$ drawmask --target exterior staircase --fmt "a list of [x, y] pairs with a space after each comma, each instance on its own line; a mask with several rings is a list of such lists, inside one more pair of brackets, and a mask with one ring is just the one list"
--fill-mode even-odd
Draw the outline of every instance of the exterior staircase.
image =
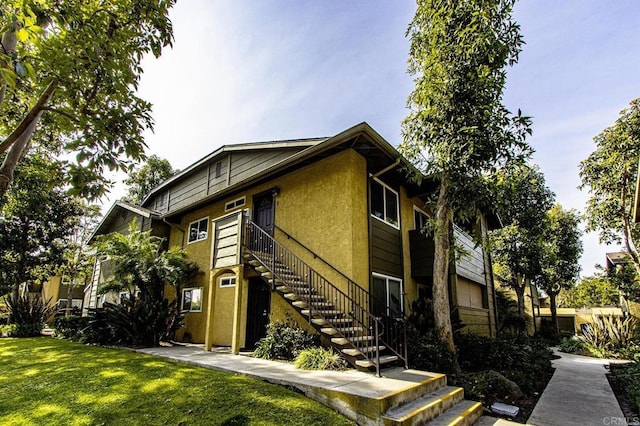
[[332, 284], [249, 219], [245, 217], [243, 255], [245, 263], [254, 268], [271, 286], [272, 290], [278, 293], [295, 309], [319, 332], [326, 342], [342, 354], [345, 359], [356, 368], [364, 370], [375, 369], [379, 375], [382, 366], [402, 361], [406, 368], [406, 338], [404, 318], [402, 312], [395, 315], [374, 315], [367, 309], [373, 297], [365, 290], [353, 282], [349, 281], [345, 292]]

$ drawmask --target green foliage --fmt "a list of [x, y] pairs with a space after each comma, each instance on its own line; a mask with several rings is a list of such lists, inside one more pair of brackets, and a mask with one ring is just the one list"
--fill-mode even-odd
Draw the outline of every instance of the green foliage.
[[53, 271], [63, 263], [69, 239], [82, 217], [84, 210], [80, 202], [67, 194], [62, 185], [63, 179], [60, 171], [44, 153], [34, 153], [21, 164], [16, 173], [16, 181], [10, 193], [0, 199], [0, 295], [13, 290], [15, 295], [18, 285], [25, 283], [31, 285], [38, 281], [45, 281]]
[[619, 303], [620, 297], [620, 293], [616, 287], [606, 275], [600, 273], [589, 277], [583, 277], [576, 287], [561, 290], [558, 300], [558, 305], [564, 307], [577, 308], [611, 306], [615, 306]]
[[526, 393], [538, 392], [544, 388], [552, 371], [551, 359], [553, 355], [546, 342], [524, 336], [513, 338], [494, 338], [462, 333], [456, 340], [459, 362], [464, 371], [469, 372], [487, 370], [494, 370], [501, 373], [508, 379], [514, 382]]
[[38, 336], [47, 321], [55, 312], [55, 305], [50, 304], [50, 300], [44, 301], [39, 295], [32, 297], [25, 295], [20, 295], [17, 297], [11, 295], [6, 298], [6, 303], [10, 316], [10, 321], [17, 326], [12, 336], [19, 337], [23, 337]]
[[55, 318], [54, 322], [55, 336], [65, 339], [76, 340], [81, 340], [83, 331], [89, 324], [89, 318], [75, 315], [63, 316]]
[[583, 325], [581, 338], [595, 356], [602, 357], [615, 357], [619, 356], [621, 351], [628, 352], [635, 344], [637, 337], [639, 323], [635, 317], [629, 315], [624, 317], [609, 315], [593, 315], [590, 323]]
[[17, 326], [16, 324], [3, 324], [5, 325], [0, 325], [0, 337], [11, 337], [15, 334]]
[[607, 279], [629, 300], [637, 302], [640, 302], [640, 275], [630, 256], [627, 256], [628, 262], [618, 264], [614, 267], [607, 270], [606, 273]]
[[294, 362], [295, 367], [299, 369], [310, 370], [343, 370], [347, 368], [347, 363], [341, 356], [332, 350], [320, 347], [311, 347], [300, 351]]
[[585, 342], [576, 336], [571, 336], [573, 337], [563, 338], [559, 346], [559, 350], [562, 352], [575, 354], [588, 356], [590, 353], [588, 346]]
[[139, 290], [144, 299], [148, 297], [154, 300], [162, 300], [165, 283], [176, 287], [176, 294], [180, 294], [180, 287], [194, 278], [198, 273], [198, 265], [188, 260], [185, 253], [182, 249], [175, 247], [164, 251], [164, 239], [151, 235], [151, 230], [142, 232], [137, 229], [135, 221], [131, 221], [128, 234], [115, 233], [98, 237], [98, 252], [108, 256], [113, 265], [112, 276], [100, 290], [103, 294], [112, 291], [127, 291], [132, 294]]
[[434, 330], [430, 330], [423, 332], [412, 326], [407, 329], [407, 341], [409, 364], [411, 368], [427, 371], [432, 371], [444, 373], [451, 373], [455, 371], [456, 357], [442, 341], [438, 335]]
[[623, 243], [631, 256], [636, 267], [640, 272], [640, 263], [637, 250], [640, 233], [640, 224], [634, 224], [632, 218], [633, 205], [638, 169], [638, 158], [640, 158], [640, 99], [634, 99], [628, 108], [622, 111], [616, 122], [594, 138], [596, 148], [580, 165], [581, 189], [588, 187], [590, 196], [585, 213], [586, 221], [586, 231], [598, 231], [602, 243]]
[[174, 170], [168, 160], [159, 157], [155, 155], [151, 155], [147, 159], [144, 165], [132, 172], [124, 182], [125, 184], [129, 186], [127, 194], [123, 200], [134, 204], [140, 204], [144, 198], [151, 190], [178, 172]]
[[129, 351], [85, 345], [60, 339], [42, 338], [25, 339], [0, 339], [0, 374], [3, 378], [0, 425], [117, 425], [127, 426], [142, 425], [269, 425], [344, 426], [354, 424], [334, 411], [290, 389], [238, 374], [213, 370]]
[[513, 335], [521, 335], [527, 332], [527, 325], [529, 318], [521, 316], [519, 312], [518, 304], [504, 289], [498, 289], [495, 291], [497, 311], [498, 330], [500, 334]]
[[294, 360], [302, 350], [315, 346], [317, 346], [317, 335], [313, 335], [306, 332], [290, 319], [286, 321], [280, 321], [270, 322], [267, 326], [266, 336], [258, 341], [254, 352], [254, 356], [265, 359], [273, 359]]
[[[0, 154], [7, 151], [7, 158], [20, 159], [23, 144], [15, 142], [27, 133], [21, 124], [36, 126], [31, 143], [76, 161], [64, 161], [59, 164], [74, 193], [94, 198], [103, 195], [109, 183], [108, 174], [116, 170], [128, 171], [134, 162], [144, 158], [144, 132], [152, 128], [151, 105], [135, 95], [142, 72], [141, 61], [148, 53], [158, 57], [164, 47], [172, 43], [172, 27], [168, 14], [175, 1], [147, 1], [129, 0], [44, 2], [38, 1], [6, 0], [0, 3], [0, 26], [4, 50], [0, 50]], [[10, 178], [12, 171], [6, 160], [0, 170]]]
[[634, 401], [636, 410], [640, 409], [640, 365], [636, 360], [635, 362], [622, 364], [611, 364], [610, 367], [611, 374], [615, 380], [622, 385], [628, 394]]

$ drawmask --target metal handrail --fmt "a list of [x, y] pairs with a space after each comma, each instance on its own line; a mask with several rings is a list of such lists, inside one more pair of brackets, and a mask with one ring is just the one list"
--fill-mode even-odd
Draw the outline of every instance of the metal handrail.
[[[394, 318], [390, 316], [375, 317], [366, 309], [370, 301], [370, 294], [351, 281], [350, 289], [351, 295], [345, 293], [327, 280], [310, 266], [282, 245], [245, 215], [244, 245], [254, 256], [273, 276], [272, 285], [275, 289], [276, 280], [280, 281], [295, 291], [298, 296], [306, 302], [308, 309], [307, 315], [310, 324], [315, 320], [337, 331], [331, 337], [344, 337], [352, 347], [359, 350], [365, 357], [379, 366], [379, 351], [370, 349], [378, 340], [390, 351], [406, 362], [406, 337], [404, 327], [404, 318]], [[399, 330], [398, 323], [402, 324], [402, 330]]]

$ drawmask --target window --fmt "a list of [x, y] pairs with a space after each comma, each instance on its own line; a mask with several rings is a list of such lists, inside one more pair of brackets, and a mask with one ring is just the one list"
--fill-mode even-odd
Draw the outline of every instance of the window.
[[183, 290], [182, 297], [182, 310], [192, 312], [200, 312], [202, 309], [202, 287], [198, 288], [187, 288]]
[[372, 303], [374, 315], [384, 315], [397, 316], [403, 314], [402, 280], [392, 277], [377, 274], [373, 274], [372, 289], [373, 302]]
[[215, 177], [218, 178], [222, 176], [222, 163], [223, 162], [219, 161], [215, 164]]
[[188, 243], [190, 243], [207, 239], [208, 227], [208, 217], [207, 217], [194, 222], [190, 222], [189, 229]]
[[417, 230], [422, 230], [426, 225], [428, 220], [428, 216], [423, 212], [418, 209], [418, 208], [414, 206], [414, 229]]
[[398, 193], [376, 180], [371, 180], [371, 214], [378, 219], [396, 228], [399, 228], [399, 202]]
[[220, 280], [220, 286], [221, 288], [230, 287], [234, 287], [236, 284], [236, 277], [234, 276], [229, 276], [225, 277], [221, 277]]
[[225, 204], [225, 211], [229, 211], [238, 207], [245, 205], [246, 199], [246, 197], [242, 197], [235, 200], [229, 202]]

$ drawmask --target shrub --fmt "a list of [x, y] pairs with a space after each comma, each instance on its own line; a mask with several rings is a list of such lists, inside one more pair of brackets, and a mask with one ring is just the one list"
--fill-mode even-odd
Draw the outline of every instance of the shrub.
[[267, 359], [273, 359], [294, 360], [301, 351], [313, 346], [317, 346], [317, 336], [308, 333], [302, 329], [292, 320], [288, 319], [287, 321], [282, 321], [270, 322], [267, 326], [266, 336], [258, 341], [254, 353], [255, 357]]
[[590, 352], [586, 343], [582, 340], [576, 336], [571, 336], [573, 337], [563, 339], [560, 344], [559, 349], [561, 352], [570, 353], [581, 355], [590, 355]]
[[16, 298], [12, 296], [7, 297], [6, 302], [10, 317], [10, 321], [16, 325], [13, 335], [15, 337], [25, 337], [38, 336], [45, 324], [48, 318], [52, 316], [55, 311], [55, 306], [51, 305], [49, 300], [45, 302], [40, 295], [32, 297], [27, 295], [23, 295]]
[[170, 302], [166, 299], [156, 300], [146, 297], [138, 297], [131, 300], [123, 299], [122, 304], [105, 303], [101, 309], [89, 310], [88, 326], [83, 330], [80, 339], [84, 343], [128, 345], [136, 347], [151, 346], [158, 346], [161, 341], [168, 339], [170, 334], [183, 326], [184, 315], [179, 312], [176, 301]]
[[0, 337], [12, 337], [14, 334], [17, 326], [14, 324], [9, 325], [5, 324], [6, 325], [0, 325]]
[[409, 363], [411, 368], [442, 373], [452, 373], [454, 370], [455, 360], [455, 356], [439, 338], [433, 330], [421, 332], [415, 327], [409, 326], [407, 330], [407, 340]]
[[338, 354], [331, 350], [320, 347], [313, 347], [302, 350], [296, 358], [294, 364], [296, 368], [307, 370], [344, 370], [347, 366], [346, 361]]
[[637, 411], [640, 407], [640, 365], [637, 361], [632, 363], [618, 364], [611, 364], [610, 368], [611, 374], [616, 381], [623, 386], [628, 395], [631, 397], [635, 405]]
[[73, 340], [80, 340], [82, 336], [82, 332], [88, 325], [89, 317], [74, 316], [59, 317], [54, 320], [55, 336], [61, 338]]
[[638, 321], [632, 316], [619, 317], [611, 315], [601, 316], [593, 315], [591, 323], [584, 324], [582, 328], [583, 334], [580, 338], [584, 341], [594, 355], [600, 357], [615, 356], [620, 356], [620, 352], [625, 352], [635, 345], [633, 341], [636, 335], [638, 325]]

